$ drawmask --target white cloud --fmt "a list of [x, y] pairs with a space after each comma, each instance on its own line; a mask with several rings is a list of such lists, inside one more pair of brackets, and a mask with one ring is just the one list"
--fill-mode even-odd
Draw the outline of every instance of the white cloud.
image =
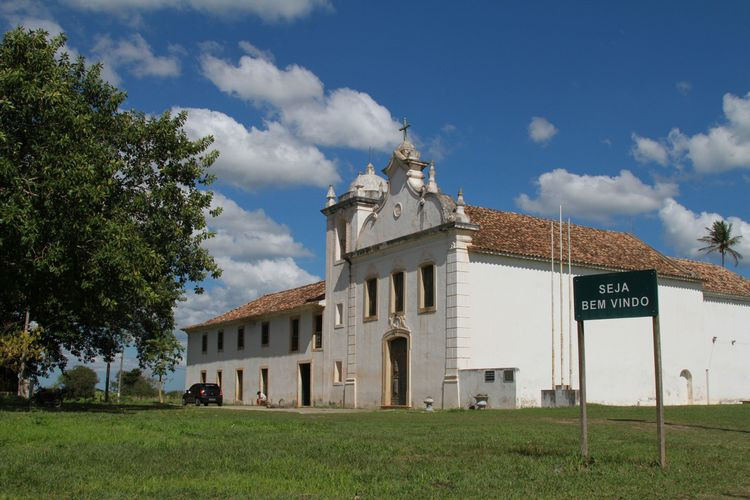
[[241, 57], [238, 66], [234, 66], [209, 54], [204, 54], [201, 58], [201, 65], [203, 74], [224, 92], [239, 98], [259, 104], [267, 102], [275, 106], [287, 106], [307, 100], [320, 98], [323, 94], [323, 84], [314, 74], [306, 69], [296, 65], [291, 65], [281, 70], [265, 57], [249, 55]]
[[217, 217], [208, 219], [210, 228], [215, 233], [214, 237], [204, 242], [204, 246], [214, 255], [232, 257], [246, 260], [276, 257], [294, 257], [307, 256], [311, 254], [299, 243], [294, 240], [288, 227], [277, 223], [267, 216], [262, 209], [248, 211], [239, 206], [236, 202], [215, 191], [212, 204], [212, 208], [219, 206], [223, 209], [221, 214]]
[[[681, 255], [696, 257], [704, 255], [698, 250], [706, 245], [697, 240], [707, 234], [706, 228], [711, 227], [716, 220], [725, 220], [732, 225], [732, 234], [743, 236], [739, 243], [735, 248], [739, 253], [746, 257], [750, 257], [750, 223], [735, 216], [723, 217], [719, 214], [708, 212], [695, 213], [681, 205], [673, 199], [668, 198], [658, 213], [663, 225], [665, 241]], [[739, 262], [747, 264], [747, 260]]]
[[266, 60], [273, 62], [274, 58], [273, 54], [269, 51], [260, 49], [254, 45], [247, 41], [239, 41], [238, 45], [241, 49], [254, 58], [258, 58]]
[[[665, 141], [658, 142], [635, 135], [632, 137], [663, 147], [668, 152], [670, 160], [677, 165], [686, 160], [691, 161], [696, 171], [704, 173], [717, 173], [739, 168], [750, 169], [750, 92], [741, 98], [728, 93], [723, 96], [723, 109], [726, 119], [725, 123], [711, 128], [705, 133], [700, 133], [690, 136], [675, 128], [670, 131]], [[639, 150], [640, 146], [637, 141], [633, 151]]]
[[692, 89], [692, 85], [690, 82], [684, 81], [680, 81], [675, 84], [675, 86], [676, 90], [682, 95], [687, 95]]
[[321, 100], [310, 100], [297, 106], [290, 106], [282, 108], [282, 121], [287, 124], [302, 138], [313, 143], [326, 146], [341, 146], [359, 149], [366, 149], [370, 147], [380, 150], [387, 150], [394, 147], [398, 142], [399, 135], [398, 131], [399, 125], [392, 117], [387, 109], [373, 100], [368, 94], [345, 88], [337, 89]]
[[320, 278], [307, 272], [298, 266], [292, 258], [265, 259], [253, 261], [240, 261], [225, 257], [217, 257], [216, 261], [223, 270], [223, 274], [216, 286], [207, 289], [205, 293], [197, 295], [189, 291], [184, 302], [179, 303], [175, 311], [176, 324], [181, 328], [187, 326], [200, 323], [265, 294], [319, 281]]
[[255, 15], [268, 22], [291, 21], [307, 16], [316, 9], [332, 9], [329, 0], [181, 0], [66, 0], [67, 4], [75, 8], [94, 11], [111, 12], [118, 12], [129, 10], [188, 9], [192, 9], [209, 14], [226, 17], [247, 14]]
[[41, 2], [34, 0], [5, 0], [0, 5], [0, 17], [4, 18], [11, 27], [19, 25], [32, 30], [43, 29], [53, 36], [57, 35], [63, 32], [62, 28], [54, 19], [48, 8]]
[[528, 127], [528, 133], [530, 138], [537, 143], [547, 143], [558, 133], [558, 129], [544, 117], [536, 117], [535, 115], [532, 119]]
[[658, 210], [665, 199], [676, 194], [678, 186], [667, 183], [657, 183], [651, 186], [645, 184], [627, 170], [622, 170], [617, 177], [581, 175], [570, 173], [563, 169], [556, 169], [540, 176], [536, 182], [538, 186], [538, 198], [532, 199], [524, 193], [516, 198], [516, 202], [523, 210], [548, 215], [557, 214], [560, 204], [568, 214], [591, 219], [606, 220], [613, 216], [622, 215], [634, 215]]
[[122, 39], [116, 42], [106, 35], [98, 38], [96, 43], [92, 50], [98, 55], [104, 65], [103, 77], [115, 85], [121, 81], [116, 69], [124, 66], [132, 74], [137, 77], [151, 76], [162, 77], [178, 76], [180, 72], [179, 58], [174, 55], [170, 56], [156, 56], [149, 45], [141, 35], [135, 34], [128, 39]]
[[209, 218], [209, 228], [217, 234], [214, 238], [204, 241], [203, 245], [214, 257], [224, 272], [219, 279], [206, 285], [205, 294], [195, 294], [191, 289], [186, 295], [186, 300], [177, 304], [175, 311], [176, 324], [180, 327], [200, 323], [256, 298], [261, 295], [318, 281], [318, 277], [307, 272], [297, 265], [293, 257], [307, 256], [311, 253], [295, 240], [287, 227], [276, 222], [261, 210], [248, 211], [239, 206], [235, 201], [215, 191], [211, 207], [221, 206], [224, 210], [217, 218]]
[[[249, 190], [268, 185], [280, 186], [294, 184], [305, 184], [323, 187], [340, 181], [335, 164], [329, 160], [315, 147], [304, 143], [290, 134], [286, 128], [277, 122], [268, 122], [265, 131], [253, 127], [249, 129], [223, 113], [206, 109], [194, 108], [186, 108], [188, 118], [184, 126], [186, 132], [192, 140], [212, 134], [216, 142], [211, 146], [220, 151], [220, 156], [211, 170], [223, 180]], [[182, 108], [174, 108], [176, 113]]]
[[262, 51], [248, 42], [242, 42], [242, 47], [248, 54], [240, 58], [237, 66], [205, 52], [201, 58], [202, 71], [220, 90], [259, 106], [270, 105], [279, 113], [281, 123], [303, 141], [322, 146], [333, 146], [367, 149], [389, 150], [399, 142], [398, 123], [393, 120], [389, 111], [365, 93], [347, 88], [336, 89], [326, 94], [323, 84], [317, 76], [307, 69], [297, 65], [290, 65], [282, 70], [274, 64], [272, 55]]
[[634, 133], [631, 136], [635, 144], [631, 149], [631, 153], [637, 161], [642, 163], [655, 162], [661, 165], [667, 165], [669, 161], [669, 154], [667, 148], [662, 144], [654, 140], [640, 136]]
[[456, 126], [450, 123], [443, 126], [438, 134], [429, 139], [426, 151], [428, 159], [429, 158], [436, 161], [440, 161], [453, 150], [452, 140], [449, 138], [454, 135], [457, 130]]
[[37, 30], [41, 29], [47, 31], [51, 37], [58, 35], [64, 32], [63, 28], [58, 23], [51, 19], [30, 17], [14, 17], [12, 24], [20, 25], [29, 30]]

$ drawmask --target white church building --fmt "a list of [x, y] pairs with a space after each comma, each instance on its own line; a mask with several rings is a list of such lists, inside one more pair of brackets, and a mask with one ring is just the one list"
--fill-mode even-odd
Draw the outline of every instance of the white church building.
[[[460, 191], [456, 199], [437, 188], [434, 165], [424, 162], [406, 135], [383, 170], [383, 179], [370, 163], [340, 197], [330, 187], [322, 213], [326, 219], [326, 256], [325, 281], [266, 295], [208, 321], [184, 328], [188, 335], [186, 387], [200, 381], [220, 383], [226, 403], [255, 404], [256, 391], [262, 390], [273, 404], [293, 406], [396, 407], [424, 408], [424, 400], [431, 397], [436, 408], [466, 407], [481, 398], [494, 408], [541, 406], [543, 391], [557, 388], [578, 389], [576, 325], [571, 316], [571, 276], [630, 270], [653, 269], [657, 271], [665, 404], [673, 405], [736, 402], [750, 399], [750, 281], [728, 270], [708, 263], [666, 257], [632, 235], [467, 205]], [[655, 405], [654, 368], [651, 317], [586, 322], [587, 402], [628, 405]]]

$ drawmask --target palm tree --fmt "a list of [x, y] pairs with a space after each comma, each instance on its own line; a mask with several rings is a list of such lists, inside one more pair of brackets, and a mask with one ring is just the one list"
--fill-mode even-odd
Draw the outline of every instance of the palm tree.
[[709, 253], [718, 251], [721, 255], [721, 263], [724, 268], [725, 254], [729, 254], [733, 259], [736, 267], [739, 260], [743, 258], [741, 254], [731, 247], [737, 245], [743, 236], [732, 236], [732, 224], [721, 220], [716, 220], [710, 228], [706, 226], [707, 235], [700, 238], [697, 240], [708, 244], [709, 245], [700, 249], [701, 252]]

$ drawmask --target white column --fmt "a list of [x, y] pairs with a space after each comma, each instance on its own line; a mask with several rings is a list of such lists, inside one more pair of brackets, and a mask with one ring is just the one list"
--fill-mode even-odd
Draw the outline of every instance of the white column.
[[443, 386], [443, 408], [461, 407], [458, 371], [468, 367], [470, 352], [471, 333], [470, 294], [468, 281], [469, 261], [467, 246], [471, 241], [471, 236], [458, 234], [449, 251], [446, 264], [446, 337], [445, 370]]
[[[347, 303], [347, 320], [346, 324], [347, 338], [347, 368], [344, 391], [344, 396], [346, 407], [357, 408], [356, 380], [357, 362], [356, 337], [356, 326], [357, 322], [356, 311], [356, 285], [352, 276], [348, 276], [349, 281]], [[348, 268], [345, 273], [349, 274], [352, 271]]]

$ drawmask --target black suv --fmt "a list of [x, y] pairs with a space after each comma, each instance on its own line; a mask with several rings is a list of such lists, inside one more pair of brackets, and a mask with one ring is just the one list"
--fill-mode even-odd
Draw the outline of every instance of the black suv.
[[183, 394], [182, 401], [184, 406], [193, 402], [197, 407], [202, 403], [205, 407], [210, 403], [215, 403], [219, 406], [222, 406], [223, 402], [223, 394], [221, 389], [216, 383], [195, 383]]

